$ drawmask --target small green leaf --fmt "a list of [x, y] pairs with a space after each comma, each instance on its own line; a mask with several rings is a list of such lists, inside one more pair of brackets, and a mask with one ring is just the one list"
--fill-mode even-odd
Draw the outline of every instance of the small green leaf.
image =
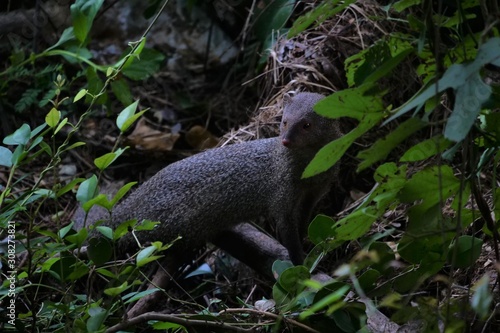
[[45, 119], [45, 121], [48, 125], [50, 128], [54, 128], [59, 122], [61, 118], [61, 112], [56, 109], [57, 108], [52, 108], [47, 115]]
[[4, 147], [0, 146], [0, 166], [4, 166], [10, 168], [12, 165], [12, 156], [13, 156], [12, 152], [8, 149]]
[[126, 150], [121, 148], [114, 151], [116, 152], [111, 152], [104, 155], [95, 159], [94, 163], [98, 169], [102, 171], [111, 165], [111, 164]]
[[57, 134], [68, 122], [68, 118], [64, 118], [59, 124], [56, 129], [55, 128], [54, 134]]
[[87, 95], [88, 91], [87, 89], [81, 89], [76, 95], [74, 98], [73, 103], [75, 103]]
[[12, 134], [4, 138], [3, 143], [7, 145], [26, 145], [29, 141], [31, 137], [31, 130], [29, 125], [28, 124], [24, 124]]
[[108, 239], [110, 239], [111, 240], [113, 236], [113, 231], [110, 227], [104, 226], [97, 226], [96, 229], [97, 230], [104, 236]]
[[87, 228], [82, 228], [76, 233], [75, 234], [66, 236], [65, 239], [66, 240], [74, 244], [78, 247], [80, 247], [84, 244], [87, 239], [88, 235], [88, 231]]
[[89, 245], [87, 249], [89, 259], [91, 260], [98, 266], [104, 265], [107, 261], [111, 259], [113, 254], [113, 248], [108, 238], [100, 237], [98, 238], [91, 238], [89, 241]]
[[68, 151], [78, 147], [82, 146], [86, 144], [85, 142], [77, 142], [71, 145], [64, 149], [66, 150], [63, 151]]
[[127, 194], [132, 187], [138, 183], [136, 182], [129, 182], [120, 188], [112, 199], [111, 202], [112, 206], [113, 206], [126, 194]]
[[120, 286], [112, 288], [108, 288], [104, 290], [104, 293], [109, 296], [114, 297], [119, 295], [123, 292], [128, 289], [129, 286], [127, 281], [126, 281], [120, 285]]
[[116, 120], [117, 127], [119, 128], [121, 132], [125, 132], [135, 119], [131, 121], [129, 120], [133, 117], [134, 117], [136, 110], [138, 106], [139, 100], [136, 100], [135, 102], [131, 104], [121, 111]]
[[89, 178], [82, 182], [82, 184], [80, 185], [76, 195], [76, 199], [82, 204], [84, 204], [88, 201], [95, 197], [97, 194], [98, 189], [97, 186], [98, 181], [96, 175], [93, 175], [93, 176]]
[[[123, 70], [129, 67], [133, 63], [135, 59], [139, 59], [139, 57], [143, 50], [145, 45], [146, 45], [146, 38], [143, 38], [139, 43], [139, 44], [132, 54], [128, 57], [125, 63], [122, 68]], [[128, 102], [127, 106], [129, 104]]]
[[152, 294], [161, 290], [158, 288], [150, 288], [152, 289], [148, 289], [141, 292], [136, 292], [125, 295], [123, 298], [123, 299], [127, 301], [123, 304], [128, 304], [132, 302], [136, 301], [150, 294]]
[[157, 247], [152, 245], [145, 248], [140, 251], [137, 256], [136, 261], [137, 267], [141, 267], [157, 259], [163, 257], [161, 256], [153, 256], [153, 254], [157, 252]]
[[99, 332], [101, 331], [101, 327], [103, 324], [108, 314], [108, 311], [100, 307], [96, 306], [90, 308], [88, 312], [90, 317], [86, 322], [86, 326], [87, 332]]

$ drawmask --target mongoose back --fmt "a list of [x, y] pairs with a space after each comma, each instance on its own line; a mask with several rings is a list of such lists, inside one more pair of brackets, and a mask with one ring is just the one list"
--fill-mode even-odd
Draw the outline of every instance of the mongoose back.
[[[275, 220], [279, 240], [288, 250], [292, 263], [301, 264], [304, 257], [301, 241], [305, 230], [304, 225], [308, 222], [315, 204], [329, 190], [335, 172], [331, 171], [306, 179], [301, 179], [302, 172], [321, 147], [339, 136], [337, 121], [320, 116], [313, 111], [313, 106], [325, 96], [314, 93], [299, 93], [293, 98], [285, 97], [280, 137], [252, 141], [211, 149], [174, 163], [164, 168], [133, 192], [113, 210], [112, 219], [106, 224], [116, 228], [120, 223], [134, 218], [140, 221], [144, 219], [161, 222], [151, 231], [140, 231], [135, 234], [141, 242], [160, 240], [165, 243], [182, 236], [169, 251], [181, 251], [200, 246], [211, 240], [221, 231], [263, 216]], [[118, 253], [136, 248], [136, 242], [129, 233], [118, 242]]]

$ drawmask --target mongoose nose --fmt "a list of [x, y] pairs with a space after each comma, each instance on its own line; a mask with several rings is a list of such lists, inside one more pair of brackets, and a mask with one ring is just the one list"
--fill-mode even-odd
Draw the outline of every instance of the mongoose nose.
[[289, 139], [284, 138], [282, 139], [282, 143], [285, 147], [289, 147], [291, 143]]

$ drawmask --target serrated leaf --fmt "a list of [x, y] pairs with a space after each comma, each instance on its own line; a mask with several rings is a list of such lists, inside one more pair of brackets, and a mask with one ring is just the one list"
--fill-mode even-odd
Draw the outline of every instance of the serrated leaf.
[[50, 128], [54, 128], [59, 122], [61, 118], [61, 112], [56, 109], [57, 108], [52, 108], [46, 116], [45, 119], [45, 121]]

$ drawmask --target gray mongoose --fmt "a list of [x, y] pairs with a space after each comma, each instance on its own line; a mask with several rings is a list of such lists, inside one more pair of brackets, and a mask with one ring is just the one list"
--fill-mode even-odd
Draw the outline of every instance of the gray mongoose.
[[[221, 231], [241, 223], [266, 217], [275, 221], [279, 240], [288, 250], [293, 264], [302, 264], [304, 256], [301, 242], [306, 225], [310, 220], [312, 211], [319, 200], [329, 189], [335, 174], [334, 168], [327, 172], [307, 179], [301, 179], [301, 174], [320, 148], [340, 136], [337, 121], [323, 117], [313, 112], [313, 106], [325, 96], [314, 93], [299, 93], [293, 98], [285, 97], [283, 117], [280, 127], [281, 135], [277, 137], [230, 145], [205, 151], [167, 166], [142, 185], [114, 208], [109, 226], [116, 227], [122, 222], [135, 218], [140, 221], [144, 219], [162, 222], [152, 231], [140, 231], [136, 233], [141, 243], [158, 240], [166, 243], [179, 236], [183, 236], [169, 251], [176, 253], [203, 245]], [[129, 233], [118, 242], [118, 253], [135, 249], [137, 243]]]

